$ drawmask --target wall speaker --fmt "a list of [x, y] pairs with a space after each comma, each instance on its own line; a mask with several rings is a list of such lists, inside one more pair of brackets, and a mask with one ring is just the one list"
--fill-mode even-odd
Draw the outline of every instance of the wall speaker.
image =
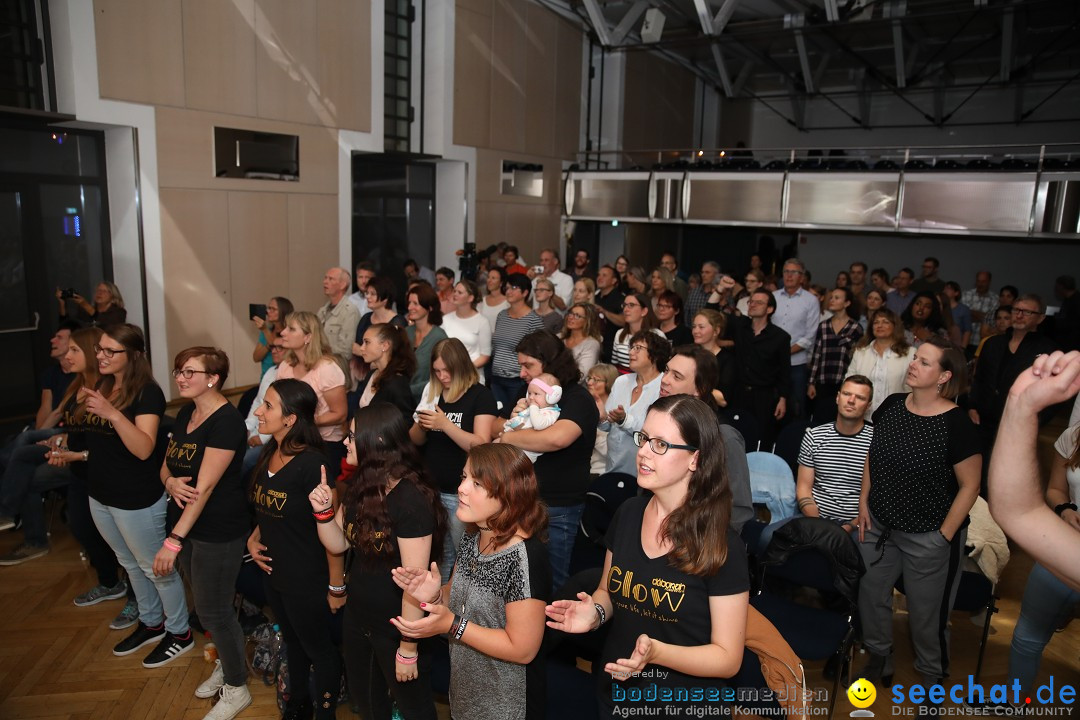
[[641, 29], [641, 38], [644, 43], [657, 43], [661, 38], [666, 18], [660, 9], [656, 8], [651, 8], [646, 11], [643, 23]]

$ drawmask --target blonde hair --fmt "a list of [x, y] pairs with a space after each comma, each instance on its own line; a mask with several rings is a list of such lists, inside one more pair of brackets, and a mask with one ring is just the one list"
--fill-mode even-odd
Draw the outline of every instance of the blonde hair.
[[445, 393], [446, 402], [455, 402], [460, 399], [469, 388], [478, 383], [479, 379], [478, 373], [463, 343], [458, 338], [447, 338], [437, 342], [432, 351], [431, 358], [431, 367], [428, 394], [425, 400], [430, 403], [434, 403], [442, 391], [441, 383], [438, 379], [434, 367], [434, 361], [441, 358], [451, 376], [450, 386]]
[[307, 311], [297, 311], [286, 315], [284, 322], [285, 326], [293, 325], [306, 335], [310, 335], [310, 340], [300, 354], [290, 348], [285, 360], [289, 365], [294, 366], [301, 362], [310, 370], [318, 365], [324, 357], [332, 359], [332, 353], [329, 342], [323, 332], [321, 323], [316, 315]]
[[122, 309], [124, 308], [124, 301], [121, 292], [116, 284], [110, 281], [102, 281], [100, 284], [105, 286], [110, 294], [111, 298], [111, 304], [116, 307]]
[[564, 317], [563, 329], [559, 334], [560, 339], [566, 339], [570, 337], [571, 333], [565, 322], [569, 317], [571, 312], [576, 308], [581, 308], [585, 315], [583, 327], [582, 329], [585, 336], [590, 337], [602, 342], [603, 338], [600, 325], [599, 312], [594, 304], [583, 302], [579, 302], [572, 305], [568, 308]]

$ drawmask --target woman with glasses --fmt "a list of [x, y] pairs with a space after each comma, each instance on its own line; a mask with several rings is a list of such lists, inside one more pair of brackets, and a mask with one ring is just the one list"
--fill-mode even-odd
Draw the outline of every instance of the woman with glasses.
[[535, 299], [534, 310], [540, 318], [543, 324], [543, 329], [556, 334], [563, 328], [563, 315], [551, 304], [555, 294], [555, 284], [548, 278], [537, 278], [534, 284], [533, 292]]
[[674, 290], [666, 290], [657, 298], [654, 311], [658, 324], [658, 328], [673, 345], [677, 346], [691, 343], [693, 339], [691, 332], [682, 322], [684, 304], [682, 299]]
[[763, 286], [765, 282], [765, 274], [759, 269], [751, 269], [747, 273], [744, 279], [744, 288], [736, 297], [736, 308], [737, 314], [744, 317], [748, 315], [748, 303], [750, 295], [755, 291]]
[[602, 336], [599, 317], [596, 307], [592, 303], [577, 302], [568, 309], [563, 327], [559, 337], [571, 352], [584, 377], [599, 360], [602, 347]]
[[[333, 491], [324, 480], [308, 496], [317, 524], [319, 538], [328, 552], [337, 554], [353, 549], [347, 590], [352, 599], [345, 607], [343, 649], [351, 699], [364, 718], [391, 718], [391, 697], [404, 718], [435, 720], [436, 714], [431, 682], [432, 650], [427, 644], [402, 635], [387, 622], [391, 616], [419, 620], [426, 612], [394, 583], [390, 571], [399, 566], [425, 568], [441, 555], [447, 516], [433, 482], [409, 436], [409, 423], [388, 403], [374, 403], [357, 411], [346, 439], [349, 464], [358, 468], [348, 485], [341, 503], [334, 513]], [[457, 342], [446, 339], [438, 345]]]
[[615, 365], [622, 373], [630, 372], [629, 363], [629, 350], [631, 338], [642, 330], [648, 330], [656, 333], [663, 337], [663, 333], [656, 328], [656, 318], [651, 309], [648, 297], [642, 293], [637, 292], [626, 295], [622, 305], [624, 326], [616, 333], [612, 348], [611, 364]]
[[[616, 379], [620, 376], [617, 369], [610, 364], [600, 363], [590, 368], [585, 379], [586, 388], [595, 401], [600, 415], [600, 421], [604, 423], [607, 419], [606, 412], [606, 403]], [[598, 427], [592, 455], [590, 461], [590, 471], [593, 476], [601, 475], [606, 471], [608, 452], [608, 447], [607, 443], [608, 431]]]
[[280, 333], [287, 355], [278, 368], [278, 379], [298, 379], [308, 384], [315, 391], [319, 401], [315, 421], [327, 447], [327, 457], [331, 468], [338, 469], [345, 454], [341, 441], [344, 436], [343, 426], [347, 416], [347, 406], [344, 371], [333, 353], [317, 316], [309, 312], [300, 311], [291, 314], [285, 318], [285, 326]]
[[[109, 281], [103, 281], [96, 286], [92, 304], [76, 292], [69, 296], [77, 307], [75, 320], [80, 323], [89, 324], [103, 328], [113, 325], [123, 324], [126, 320], [127, 313], [122, 295], [117, 285]], [[62, 320], [68, 317], [67, 301], [64, 291], [57, 287], [56, 296], [59, 306], [59, 315]]]
[[149, 668], [165, 665], [194, 647], [182, 580], [175, 571], [160, 575], [154, 573], [154, 558], [166, 540], [167, 499], [159, 474], [162, 456], [159, 440], [160, 421], [165, 409], [165, 395], [153, 379], [141, 329], [129, 324], [109, 327], [95, 348], [101, 381], [97, 389], [83, 389], [87, 416], [84, 422], [90, 510], [95, 523], [125, 569], [139, 605], [139, 621], [134, 631], [113, 648], [114, 655], [127, 656], [150, 644], [158, 643], [142, 663]]
[[341, 657], [333, 638], [331, 613], [346, 604], [348, 594], [340, 557], [328, 552], [319, 540], [318, 522], [334, 519], [334, 512], [313, 514], [308, 497], [322, 483], [334, 491], [336, 473], [328, 473], [323, 440], [315, 422], [318, 399], [310, 385], [292, 378], [273, 382], [257, 412], [260, 433], [271, 435], [252, 477], [250, 491], [256, 524], [247, 541], [247, 549], [257, 567], [262, 571], [267, 600], [284, 637], [288, 667], [292, 670], [292, 691], [285, 708], [284, 719], [312, 718], [313, 692], [316, 720], [332, 720], [341, 686]]
[[195, 689], [196, 698], [220, 697], [204, 720], [229, 720], [252, 702], [246, 683], [247, 669], [244, 653], [245, 638], [233, 607], [236, 585], [250, 528], [247, 499], [241, 470], [244, 456], [246, 428], [237, 408], [220, 392], [230, 372], [227, 354], [213, 347], [194, 347], [182, 351], [175, 357], [173, 374], [180, 397], [193, 401], [179, 409], [159, 476], [171, 498], [167, 512], [168, 536], [154, 559], [154, 574], [167, 577], [179, 565], [192, 591], [194, 608], [204, 629], [212, 636], [219, 655], [210, 677]]
[[[486, 318], [476, 310], [480, 298], [477, 286], [470, 280], [461, 280], [454, 287], [452, 298], [455, 308], [454, 312], [443, 316], [443, 329], [448, 338], [455, 338], [461, 341], [475, 367], [480, 371], [488, 364], [491, 354], [491, 335], [492, 329]], [[478, 381], [484, 382], [482, 373]]]
[[612, 699], [620, 693], [643, 693], [643, 688], [703, 688], [704, 700], [676, 704], [644, 700], [634, 705], [655, 705], [657, 714], [687, 717], [703, 706], [715, 709], [726, 679], [737, 672], [742, 662], [750, 585], [745, 548], [730, 524], [732, 497], [724, 467], [724, 453], [715, 414], [700, 400], [681, 394], [657, 400], [633, 439], [637, 446], [636, 471], [639, 486], [651, 492], [622, 503], [604, 537], [608, 550], [599, 587], [591, 595], [581, 592], [575, 600], [558, 600], [546, 607], [549, 628], [580, 634], [611, 624], [599, 663], [612, 680], [603, 684], [599, 696], [600, 716], [614, 716], [621, 708]]
[[420, 447], [430, 473], [441, 493], [441, 500], [449, 515], [448, 539], [443, 546], [442, 566], [445, 581], [454, 563], [457, 546], [464, 532], [464, 525], [456, 519], [457, 489], [467, 453], [472, 447], [491, 441], [497, 409], [492, 392], [479, 382], [477, 373], [460, 341], [452, 338], [439, 342], [433, 351], [431, 378], [423, 393], [409, 433], [411, 440]]
[[619, 255], [613, 266], [616, 272], [619, 283], [619, 291], [625, 294], [631, 291], [627, 279], [630, 267], [628, 258], [624, 255]]
[[608, 431], [608, 456], [606, 472], [636, 473], [635, 462], [637, 451], [631, 436], [641, 428], [649, 408], [659, 397], [662, 375], [671, 352], [671, 345], [666, 339], [648, 330], [641, 330], [630, 338], [630, 373], [622, 375], [615, 381], [605, 406], [607, 421], [600, 424], [600, 429]]
[[261, 363], [261, 375], [265, 375], [268, 370], [277, 364], [271, 356], [270, 349], [273, 343], [279, 336], [283, 324], [282, 320], [294, 311], [293, 305], [287, 298], [276, 296], [270, 299], [266, 306], [266, 318], [255, 316], [251, 318], [254, 325], [259, 331], [258, 339], [252, 355], [252, 361]]
[[506, 279], [505, 291], [509, 307], [499, 313], [492, 337], [492, 374], [490, 387], [504, 415], [508, 414], [522, 393], [524, 385], [520, 375], [521, 371], [517, 355], [517, 345], [526, 335], [543, 329], [543, 322], [533, 310], [529, 301], [532, 286], [528, 278], [518, 273]]

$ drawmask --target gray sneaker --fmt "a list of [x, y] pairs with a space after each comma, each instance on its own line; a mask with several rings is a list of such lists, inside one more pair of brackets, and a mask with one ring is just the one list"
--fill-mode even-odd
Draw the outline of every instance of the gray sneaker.
[[49, 546], [35, 546], [24, 543], [19, 545], [9, 553], [0, 557], [0, 566], [14, 566], [30, 560], [38, 558], [48, 554], [49, 550]]
[[111, 630], [121, 630], [132, 626], [138, 621], [139, 615], [139, 611], [136, 601], [129, 599], [121, 611], [111, 622], [109, 626]]
[[121, 580], [113, 587], [107, 587], [103, 585], [98, 585], [86, 592], [76, 597], [73, 602], [76, 606], [83, 607], [92, 606], [104, 601], [120, 599], [125, 597], [127, 592], [127, 586], [125, 580]]

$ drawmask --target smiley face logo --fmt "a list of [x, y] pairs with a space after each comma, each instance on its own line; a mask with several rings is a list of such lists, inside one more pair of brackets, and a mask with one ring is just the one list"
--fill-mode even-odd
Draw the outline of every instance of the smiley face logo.
[[876, 689], [874, 685], [864, 678], [858, 678], [847, 690], [847, 696], [852, 705], [857, 708], [864, 709], [872, 705], [876, 698]]

